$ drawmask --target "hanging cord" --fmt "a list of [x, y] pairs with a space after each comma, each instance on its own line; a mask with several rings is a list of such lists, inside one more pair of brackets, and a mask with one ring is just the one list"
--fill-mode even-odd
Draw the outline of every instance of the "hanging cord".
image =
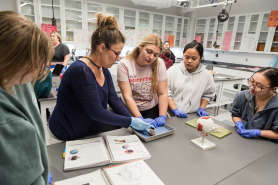
[[54, 11], [53, 0], [52, 1], [52, 7], [53, 15], [52, 22], [52, 26], [56, 26], [56, 20], [54, 16]]

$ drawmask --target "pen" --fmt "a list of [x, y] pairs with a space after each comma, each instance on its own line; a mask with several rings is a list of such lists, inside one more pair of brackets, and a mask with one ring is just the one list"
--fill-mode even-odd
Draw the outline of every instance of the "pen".
[[65, 158], [65, 149], [64, 147], [63, 158]]

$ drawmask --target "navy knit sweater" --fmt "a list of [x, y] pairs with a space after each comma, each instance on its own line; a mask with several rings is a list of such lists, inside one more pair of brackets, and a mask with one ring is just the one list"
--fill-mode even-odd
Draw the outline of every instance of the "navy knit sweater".
[[[127, 128], [131, 125], [131, 115], [125, 106], [116, 94], [111, 75], [108, 69], [102, 67], [105, 78], [104, 86], [100, 86], [97, 82], [95, 77], [91, 69], [86, 64], [79, 60], [76, 60], [67, 70], [64, 74], [59, 89], [57, 99], [57, 103], [49, 122], [49, 127], [54, 136], [62, 140], [74, 140], [83, 137], [96, 134], [101, 130], [105, 123]], [[115, 112], [115, 114], [107, 110], [107, 102]]]

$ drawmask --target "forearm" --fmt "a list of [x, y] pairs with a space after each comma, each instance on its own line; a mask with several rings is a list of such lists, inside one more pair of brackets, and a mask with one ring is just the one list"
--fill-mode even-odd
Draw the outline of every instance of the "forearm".
[[201, 100], [200, 108], [201, 108], [205, 109], [208, 103], [208, 100], [204, 99]]
[[166, 117], [167, 110], [168, 106], [168, 94], [166, 93], [164, 94], [159, 96], [159, 104], [158, 102], [159, 106], [159, 116], [164, 115]]
[[233, 122], [236, 123], [237, 121], [241, 121], [243, 120], [239, 117], [232, 117]]
[[261, 135], [259, 136], [272, 139], [278, 139], [278, 133], [272, 130], [261, 130]]
[[70, 59], [70, 54], [66, 55], [64, 58], [63, 65], [66, 66], [67, 66]]
[[177, 108], [177, 107], [174, 102], [173, 99], [168, 99], [168, 103], [171, 110], [173, 110]]
[[124, 100], [127, 107], [129, 111], [133, 117], [137, 117], [137, 119], [140, 115], [141, 117], [141, 114], [133, 98], [131, 97], [124, 97]]

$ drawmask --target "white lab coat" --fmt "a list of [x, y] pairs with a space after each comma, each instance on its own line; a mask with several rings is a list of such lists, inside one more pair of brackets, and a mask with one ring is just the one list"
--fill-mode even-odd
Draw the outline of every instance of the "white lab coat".
[[179, 110], [185, 111], [187, 113], [196, 112], [200, 106], [202, 98], [209, 101], [214, 99], [216, 89], [212, 74], [207, 70], [205, 68], [201, 63], [198, 66], [197, 70], [191, 73], [188, 72], [185, 66], [183, 61], [178, 65], [172, 66], [167, 70], [168, 80], [168, 99], [172, 99]]

